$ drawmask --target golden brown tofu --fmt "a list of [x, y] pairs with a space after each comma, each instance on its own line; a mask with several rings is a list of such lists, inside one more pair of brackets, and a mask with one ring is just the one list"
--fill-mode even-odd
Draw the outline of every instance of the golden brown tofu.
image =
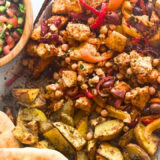
[[36, 49], [38, 45], [37, 43], [33, 41], [29, 41], [29, 43], [27, 45], [27, 52], [30, 56], [34, 56], [37, 57], [38, 56], [36, 50]]
[[77, 99], [75, 105], [75, 107], [85, 111], [88, 113], [90, 113], [92, 108], [90, 99], [89, 99], [85, 97], [81, 97]]
[[145, 107], [150, 98], [149, 88], [150, 87], [146, 86], [142, 88], [138, 87], [134, 89], [133, 88], [130, 92], [131, 98], [131, 102], [133, 106], [135, 106], [141, 110], [143, 110]]
[[126, 45], [127, 39], [128, 38], [123, 35], [115, 31], [113, 31], [107, 38], [105, 42], [107, 47], [115, 51], [119, 52], [123, 52], [124, 49]]
[[148, 56], [142, 57], [135, 51], [133, 51], [130, 53], [130, 57], [131, 61], [130, 63], [132, 71], [134, 74], [141, 74], [145, 75], [150, 74], [150, 73], [152, 70], [152, 61], [151, 57]]
[[83, 12], [83, 10], [80, 4], [79, 0], [55, 0], [52, 5], [52, 13], [57, 14], [66, 14], [70, 12], [81, 13]]
[[73, 71], [68, 71], [70, 70], [66, 71], [68, 70], [62, 72], [62, 78], [63, 86], [66, 87], [70, 87], [68, 88], [75, 86], [77, 83], [77, 73]]
[[65, 26], [68, 20], [68, 17], [60, 16], [53, 16], [47, 20], [49, 24], [55, 24], [57, 28], [61, 28]]
[[78, 69], [79, 73], [90, 74], [93, 72], [94, 68], [94, 64], [84, 63], [86, 62], [80, 61], [78, 63]]
[[36, 41], [40, 40], [41, 38], [41, 26], [39, 25], [37, 26], [35, 26], [31, 34], [31, 39], [35, 40]]
[[51, 57], [56, 56], [58, 52], [57, 48], [53, 45], [46, 44], [42, 43], [40, 43], [36, 49], [37, 55], [43, 59], [47, 59]]
[[67, 26], [66, 31], [67, 29], [67, 34], [72, 38], [78, 41], [84, 41], [88, 39], [90, 35], [91, 32], [89, 27], [88, 26], [84, 24], [74, 23], [69, 23]]

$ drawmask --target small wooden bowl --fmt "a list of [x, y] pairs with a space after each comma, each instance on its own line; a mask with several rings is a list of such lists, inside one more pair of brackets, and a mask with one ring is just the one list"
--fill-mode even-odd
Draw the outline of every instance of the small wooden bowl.
[[25, 24], [24, 26], [23, 33], [20, 39], [16, 45], [11, 51], [9, 54], [1, 58], [0, 59], [0, 66], [2, 66], [8, 63], [16, 57], [22, 50], [26, 44], [30, 36], [31, 30], [32, 30], [33, 20], [33, 14], [32, 5], [30, 0], [23, 0], [24, 4], [26, 8]]

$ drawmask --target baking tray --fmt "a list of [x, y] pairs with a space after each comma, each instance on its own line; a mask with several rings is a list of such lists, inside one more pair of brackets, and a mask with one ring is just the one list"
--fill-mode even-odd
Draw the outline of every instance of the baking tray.
[[[24, 74], [17, 79], [10, 87], [6, 87], [5, 83], [19, 73], [23, 68], [21, 63], [23, 58], [25, 55], [25, 48], [20, 55], [15, 59], [7, 65], [0, 68], [0, 110], [4, 111], [4, 108], [9, 107], [12, 111], [15, 117], [17, 114], [17, 113], [19, 106], [14, 99], [11, 94], [11, 90], [14, 88], [26, 88], [24, 87], [31, 88], [38, 87], [39, 89], [39, 86], [45, 86], [45, 84], [52, 83], [53, 83], [53, 79], [49, 79], [42, 75], [38, 80], [31, 80], [31, 78], [26, 74]], [[44, 0], [44, 1], [40, 10], [36, 18], [35, 19], [34, 26], [41, 23], [43, 19], [48, 18], [51, 16], [51, 5], [54, 0]], [[160, 157], [160, 144], [158, 149], [157, 156]], [[160, 158], [157, 159], [160, 160]]]

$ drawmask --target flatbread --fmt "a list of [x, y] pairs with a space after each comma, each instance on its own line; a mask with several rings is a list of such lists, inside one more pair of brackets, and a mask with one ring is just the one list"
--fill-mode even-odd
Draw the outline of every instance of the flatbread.
[[63, 156], [60, 152], [54, 150], [48, 149], [42, 149], [27, 147], [29, 148], [4, 148], [0, 149], [0, 160], [68, 160], [67, 158]]
[[13, 134], [12, 131], [14, 128], [15, 127], [13, 123], [5, 113], [0, 111], [0, 148], [17, 148], [21, 147], [20, 143], [16, 139]]

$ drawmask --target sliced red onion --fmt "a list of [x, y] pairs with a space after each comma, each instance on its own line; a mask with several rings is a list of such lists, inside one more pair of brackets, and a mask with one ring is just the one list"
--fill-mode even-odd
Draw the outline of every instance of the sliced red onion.
[[114, 106], [118, 109], [122, 108], [121, 107], [122, 101], [122, 99], [116, 99], [115, 103], [114, 101]]
[[102, 87], [105, 88], [113, 87], [114, 83], [114, 79], [107, 81], [102, 84]]
[[105, 94], [100, 91], [101, 86], [105, 83], [103, 82], [106, 82], [112, 80], [114, 81], [114, 77], [110, 76], [106, 76], [108, 77], [104, 77], [102, 80], [98, 81], [100, 82], [98, 83], [96, 88], [99, 95], [103, 97], [109, 96], [107, 95], [109, 94]]
[[150, 47], [147, 48], [142, 51], [142, 54], [146, 54], [148, 52], [152, 53], [154, 55], [159, 56], [158, 50], [157, 52], [155, 49], [154, 49]]
[[114, 88], [112, 88], [111, 91], [112, 95], [113, 95], [120, 98], [124, 98], [124, 97], [126, 93], [126, 91]]
[[76, 88], [70, 88], [65, 91], [65, 94], [70, 97], [72, 97], [76, 95], [77, 95], [78, 91], [78, 87], [74, 87]]
[[43, 38], [47, 32], [48, 29], [47, 28], [46, 22], [44, 18], [41, 23], [41, 34]]
[[71, 12], [73, 13], [69, 13], [69, 16], [76, 20], [86, 20], [90, 17], [88, 16], [87, 15], [82, 13], [80, 14], [75, 13]]

